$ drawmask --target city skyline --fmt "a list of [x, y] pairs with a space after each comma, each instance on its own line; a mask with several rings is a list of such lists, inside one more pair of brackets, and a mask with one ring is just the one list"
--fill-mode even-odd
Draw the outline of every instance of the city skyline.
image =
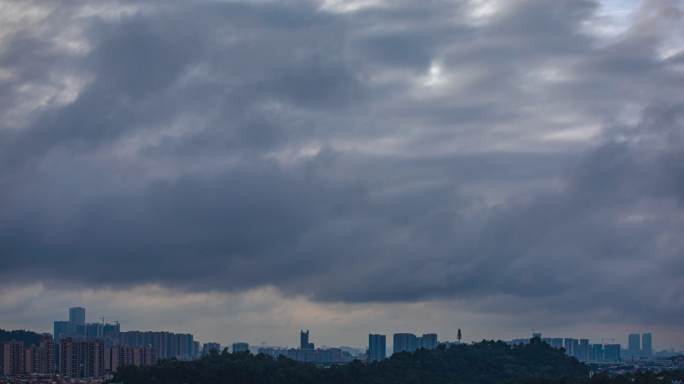
[[[652, 333], [654, 350], [684, 348], [684, 240], [684, 0], [307, 0], [289, 1], [247, 0], [104, 0], [93, 2], [3, 0], [0, 30], [0, 328], [46, 332], [118, 319], [122, 329], [190, 335], [203, 343], [301, 346], [300, 331], [309, 329], [314, 346], [367, 346], [369, 333], [391, 336], [395, 333], [434, 334], [453, 342], [461, 328], [464, 341], [527, 339], [531, 334], [596, 342], [608, 338], [628, 347], [630, 333]], [[96, 323], [87, 333], [105, 333]]]
[[[527, 329], [519, 331], [523, 333], [528, 330], [529, 335], [520, 337], [519, 333], [497, 337], [483, 337], [487, 340], [500, 340], [504, 341], [517, 340], [527, 340], [536, 335], [541, 335], [542, 340], [558, 338], [565, 339], [569, 337], [578, 340], [586, 338], [593, 344], [612, 339], [624, 349], [629, 350], [630, 338], [637, 331], [633, 331], [628, 334], [619, 334], [615, 336], [616, 332], [609, 333], [607, 338], [605, 333], [599, 336], [587, 337], [592, 331], [574, 331], [570, 334], [562, 330], [546, 332], [542, 330]], [[304, 339], [311, 341], [308, 336], [309, 330], [305, 331], [300, 330], [300, 337], [296, 343], [292, 341], [292, 337], [277, 338], [269, 340], [249, 340], [248, 345], [258, 346], [265, 342], [269, 345], [276, 345], [291, 348], [300, 348]], [[366, 335], [366, 344], [349, 341], [351, 339], [344, 339], [340, 342], [331, 341], [330, 334], [323, 332], [315, 332], [316, 338], [321, 339], [320, 344], [314, 344], [314, 349], [324, 345], [346, 345], [358, 348], [368, 347], [368, 340]], [[85, 323], [91, 323], [94, 316], [96, 319], [95, 323], [102, 323], [101, 316], [94, 315], [90, 312], [87, 318], [85, 314], [87, 310], [83, 307], [69, 308], [69, 318], [74, 318], [76, 322], [85, 319]], [[148, 332], [153, 331], [163, 331], [182, 334], [188, 333], [193, 335], [197, 332], [169, 331], [174, 328], [157, 329], [150, 328], [136, 327], [135, 322], [126, 319], [126, 323], [130, 329], [121, 329], [121, 332], [136, 331]], [[237, 342], [244, 342], [247, 338], [237, 335], [235, 339], [220, 338], [213, 340], [194, 338], [202, 343], [215, 343], [224, 346], [229, 346]], [[656, 343], [654, 347], [651, 341], [652, 351], [668, 350], [672, 349], [679, 351], [684, 349], [674, 344], [669, 340], [661, 340], [656, 337]], [[438, 341], [457, 342], [457, 330], [456, 332], [436, 333], [442, 335]], [[47, 332], [53, 335], [58, 323], [64, 323], [68, 325], [69, 321], [54, 320], [53, 329], [47, 330], [35, 331], [39, 333]], [[366, 331], [362, 329], [355, 333], [351, 340], [358, 340], [365, 339], [361, 333]], [[395, 329], [395, 332], [380, 333], [388, 336], [406, 332], [406, 329]], [[641, 349], [642, 338], [643, 334], [652, 334], [652, 332], [640, 331], [639, 336], [639, 344]], [[465, 337], [462, 342], [481, 341], [482, 338], [469, 339]], [[388, 349], [394, 345], [390, 336], [386, 344]], [[79, 309], [77, 317], [72, 317], [73, 309]], [[498, 330], [490, 330], [489, 334], [503, 334]], [[104, 319], [118, 320], [108, 316]], [[417, 337], [422, 333], [412, 332]], [[320, 328], [311, 328], [315, 330], [320, 330]], [[469, 330], [465, 330], [467, 336]], [[220, 332], [224, 334], [228, 332]]]
[[[629, 334], [627, 343], [620, 343], [620, 338], [602, 338], [600, 343], [595, 340], [560, 337], [550, 337], [541, 333], [541, 329], [531, 329], [532, 337], [537, 337], [551, 346], [557, 348], [565, 348], [568, 354], [576, 357], [582, 361], [587, 361], [590, 354], [591, 345], [605, 344], [612, 344], [621, 345], [626, 357], [637, 356], [653, 356], [656, 352], [652, 343], [652, 333], [637, 331]], [[376, 334], [369, 334], [369, 338], [367, 348], [379, 357], [379, 349], [395, 352], [408, 351], [423, 347], [432, 349], [440, 342], [452, 342], [456, 340], [439, 339], [437, 334], [416, 334], [400, 332], [401, 333], [393, 333], [393, 344], [386, 343], [386, 335]], [[82, 307], [69, 308], [69, 321], [54, 321], [54, 331], [53, 336], [58, 340], [62, 337], [68, 337], [80, 333], [86, 336], [89, 324], [86, 320], [86, 309]], [[131, 333], [142, 334], [147, 332], [133, 331], [121, 331], [119, 320], [114, 320], [116, 328], [104, 322], [112, 317], [100, 317], [102, 329], [100, 334], [87, 335], [88, 341], [97, 336], [104, 338], [107, 328], [123, 335]], [[300, 335], [299, 349], [317, 349], [310, 339], [310, 332], [307, 328], [307, 331], [301, 330]], [[204, 342], [204, 348], [199, 347], [203, 344], [197, 340], [197, 347], [194, 354], [207, 354], [209, 349], [215, 347], [220, 350], [221, 343], [211, 342]], [[127, 341], [130, 336], [117, 337], [115, 341], [107, 341], [107, 345], [114, 345], [121, 342], [128, 345], [135, 346], [145, 344], [131, 341]], [[190, 356], [189, 351], [196, 346], [192, 334], [180, 334], [187, 338], [184, 354]], [[232, 342], [232, 352], [237, 344], [241, 346], [237, 349], [243, 351], [249, 349], [250, 343], [240, 342]], [[527, 343], [529, 338], [515, 338], [502, 341], [516, 343]], [[59, 335], [57, 330], [68, 329], [68, 334]], [[86, 326], [80, 328], [73, 326], [77, 323]], [[166, 351], [162, 350], [162, 357], [169, 357], [164, 355]], [[262, 340], [261, 345], [269, 344]], [[321, 344], [321, 348], [325, 348], [325, 344]], [[383, 347], [377, 347], [380, 343]], [[372, 347], [373, 343], [376, 347]]]

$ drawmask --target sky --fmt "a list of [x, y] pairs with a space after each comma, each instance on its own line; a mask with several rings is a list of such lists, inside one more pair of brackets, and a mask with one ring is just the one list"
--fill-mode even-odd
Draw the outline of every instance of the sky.
[[465, 341], [530, 337], [534, 327], [546, 337], [611, 338], [626, 345], [629, 332], [652, 332], [654, 349], [684, 348], [684, 22], [683, 0], [422, 0], [162, 0], [116, 1], [0, 0], [0, 328], [52, 332], [52, 321], [67, 319], [69, 306], [85, 306], [87, 321], [120, 319], [123, 330], [190, 332], [201, 342], [266, 344], [295, 347], [301, 330], [310, 330], [314, 344], [366, 346], [368, 333], [438, 333], [440, 341], [455, 340], [459, 328]]

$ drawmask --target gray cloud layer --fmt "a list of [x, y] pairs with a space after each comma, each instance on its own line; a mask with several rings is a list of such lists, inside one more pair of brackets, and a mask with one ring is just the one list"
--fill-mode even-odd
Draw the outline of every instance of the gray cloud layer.
[[473, 302], [505, 294], [511, 299], [482, 311], [516, 311], [530, 303], [561, 313], [610, 308], [616, 318], [646, 324], [677, 324], [684, 313], [683, 257], [684, 150], [684, 53], [672, 49], [670, 35], [656, 25], [681, 22], [681, 10], [674, 1], [646, 2], [629, 29], [616, 36], [597, 35], [590, 27], [600, 22], [598, 3], [575, 1], [506, 1], [493, 15], [473, 18], [471, 3], [399, 2], [340, 13], [313, 2], [269, 3], [227, 2], [118, 2], [98, 13], [65, 4], [34, 25], [9, 31], [0, 58], [0, 112], [0, 280], [6, 282], [42, 281], [50, 284], [120, 288], [152, 283], [189, 290], [237, 291], [266, 285], [321, 301], [415, 301], [435, 297], [453, 297]]

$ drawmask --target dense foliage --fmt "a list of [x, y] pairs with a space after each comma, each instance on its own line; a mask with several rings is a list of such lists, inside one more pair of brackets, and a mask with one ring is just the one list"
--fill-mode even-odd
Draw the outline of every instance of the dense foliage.
[[605, 373], [594, 375], [591, 379], [571, 377], [553, 378], [532, 377], [525, 379], [517, 380], [505, 384], [672, 384], [673, 380], [681, 381], [684, 377], [684, 372], [680, 371], [665, 371], [657, 373], [649, 371], [644, 372], [638, 371], [635, 374], [629, 373], [612, 377]]
[[484, 341], [470, 345], [454, 345], [447, 349], [443, 345], [433, 350], [420, 349], [414, 353], [398, 353], [385, 360], [366, 365], [357, 361], [347, 365], [322, 368], [310, 363], [297, 362], [284, 357], [274, 358], [261, 354], [255, 356], [248, 353], [216, 353], [196, 361], [184, 362], [173, 360], [161, 360], [159, 365], [138, 367], [130, 366], [120, 367], [112, 382], [122, 382], [126, 384], [142, 384], [165, 383], [173, 384], [236, 383], [252, 384], [265, 383], [341, 383], [475, 383], [488, 384], [508, 380], [521, 380], [536, 377], [559, 378], [568, 377], [568, 384], [575, 383], [574, 378], [589, 378], [589, 367], [573, 358], [565, 355], [563, 349], [554, 349], [536, 339], [532, 344], [511, 347], [503, 342]]
[[33, 344], [38, 345], [41, 337], [38, 333], [33, 332], [29, 331], [19, 330], [7, 331], [0, 329], [0, 344], [5, 341], [15, 340], [18, 341], [23, 341], [25, 345]]

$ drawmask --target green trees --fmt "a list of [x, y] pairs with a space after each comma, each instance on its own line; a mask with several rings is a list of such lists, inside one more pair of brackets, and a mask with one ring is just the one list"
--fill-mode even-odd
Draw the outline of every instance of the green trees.
[[601, 384], [597, 378], [588, 383], [589, 367], [538, 340], [533, 340], [531, 344], [512, 346], [500, 341], [484, 341], [470, 345], [453, 345], [447, 349], [443, 344], [433, 350], [420, 349], [414, 353], [406, 352], [396, 353], [387, 359], [366, 365], [358, 361], [345, 365], [322, 368], [310, 363], [297, 362], [282, 356], [276, 358], [262, 354], [254, 355], [246, 352], [232, 353], [214, 351], [200, 360], [185, 362], [174, 360], [161, 360], [158, 365], [150, 367], [125, 366], [119, 368], [112, 382], [123, 382], [127, 384], [147, 384], [158, 383], [181, 384], [226, 383], [235, 384], [244, 383], [257, 384], [296, 383], [353, 384], [370, 383], [374, 384], [393, 383], [463, 383], [490, 384], [505, 381], [514, 381], [526, 384], [532, 384], [552, 382], [556, 384]]

